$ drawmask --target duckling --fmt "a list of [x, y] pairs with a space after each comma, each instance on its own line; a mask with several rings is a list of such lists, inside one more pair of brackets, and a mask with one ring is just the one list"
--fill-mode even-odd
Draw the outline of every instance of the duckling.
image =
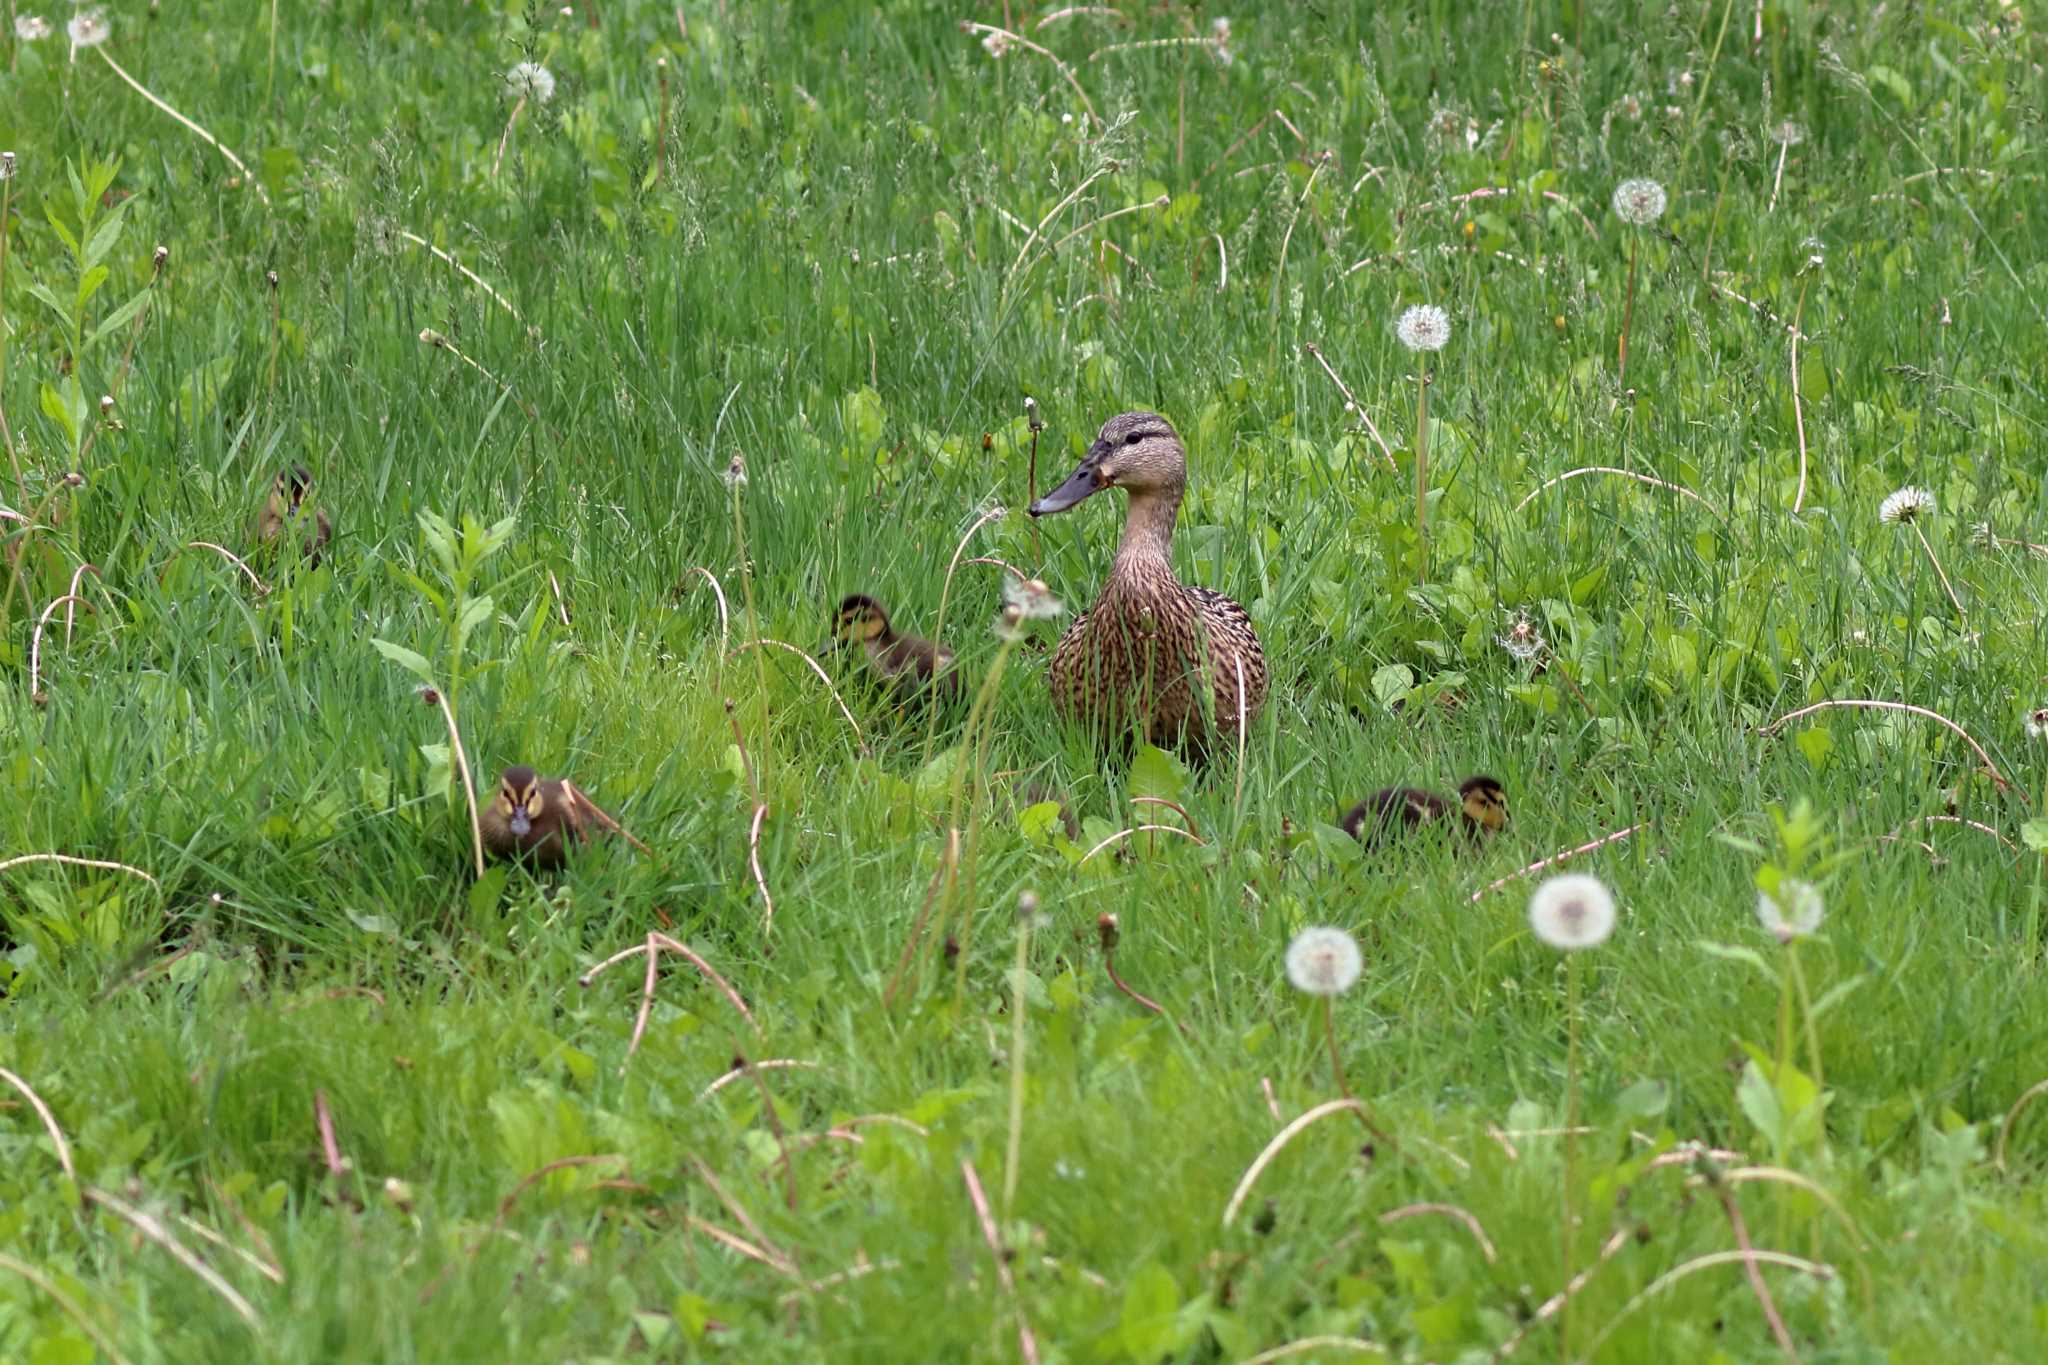
[[840, 601], [832, 625], [832, 639], [827, 648], [836, 650], [851, 642], [859, 643], [871, 668], [888, 683], [898, 703], [913, 702], [934, 689], [941, 700], [952, 701], [962, 694], [958, 674], [951, 669], [955, 651], [940, 643], [896, 631], [883, 604], [866, 594], [851, 594]]
[[1472, 840], [1501, 831], [1508, 819], [1507, 801], [1501, 784], [1491, 776], [1473, 775], [1460, 783], [1457, 802], [1435, 793], [1414, 788], [1398, 787], [1383, 788], [1353, 808], [1343, 819], [1342, 828], [1370, 848], [1378, 848], [1397, 834], [1404, 835], [1447, 820], [1455, 810], [1465, 835]]
[[526, 858], [535, 868], [558, 868], [565, 860], [567, 844], [583, 842], [593, 817], [608, 826], [612, 823], [567, 779], [539, 779], [533, 768], [519, 764], [503, 771], [495, 799], [479, 813], [484, 846], [496, 859], [507, 860]]
[[316, 567], [332, 535], [331, 521], [323, 508], [308, 503], [312, 487], [312, 475], [303, 466], [293, 465], [280, 470], [257, 523], [256, 536], [259, 546], [273, 547], [291, 526], [303, 522], [310, 510], [311, 526], [301, 539], [300, 550], [308, 568]]
[[1034, 518], [1066, 511], [1105, 488], [1122, 487], [1128, 492], [1128, 509], [1120, 546], [1095, 604], [1076, 619], [1054, 651], [1048, 672], [1055, 711], [1090, 728], [1100, 748], [1127, 743], [1134, 734], [1160, 746], [1183, 745], [1199, 757], [1219, 738], [1230, 737], [1258, 714], [1268, 694], [1268, 669], [1254, 625], [1240, 604], [1212, 589], [1181, 584], [1172, 570], [1169, 553], [1176, 514], [1186, 488], [1186, 451], [1170, 422], [1154, 412], [1128, 412], [1109, 419], [1070, 478], [1027, 509]]

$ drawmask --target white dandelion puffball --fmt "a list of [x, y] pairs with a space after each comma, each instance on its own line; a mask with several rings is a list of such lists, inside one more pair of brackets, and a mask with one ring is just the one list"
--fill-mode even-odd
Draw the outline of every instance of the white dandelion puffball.
[[507, 71], [504, 80], [507, 94], [516, 99], [528, 99], [537, 104], [547, 104], [555, 94], [556, 78], [544, 65], [529, 61], [516, 64]]
[[2048, 739], [2048, 705], [2030, 711], [2024, 721], [2026, 736], [2032, 740]]
[[1610, 890], [1596, 877], [1586, 874], [1562, 874], [1543, 882], [1530, 897], [1529, 917], [1532, 930], [1543, 943], [1560, 950], [1571, 951], [1600, 945], [1611, 935], [1616, 919], [1616, 905]]
[[1506, 633], [1496, 637], [1495, 643], [1516, 660], [1525, 662], [1536, 657], [1546, 648], [1547, 642], [1528, 615], [1518, 614]]
[[1412, 352], [1433, 352], [1441, 350], [1447, 343], [1450, 335], [1450, 319], [1443, 308], [1433, 305], [1416, 305], [1403, 310], [1396, 323], [1396, 334], [1402, 345]]
[[103, 10], [97, 8], [77, 13], [67, 22], [66, 29], [68, 39], [74, 49], [90, 48], [105, 42], [110, 35], [111, 28]]
[[1804, 142], [1806, 135], [1804, 128], [1797, 121], [1787, 120], [1773, 127], [1770, 133], [1770, 138], [1774, 143], [1786, 147], [1796, 146]]
[[985, 35], [982, 40], [982, 45], [989, 56], [993, 59], [1001, 59], [1006, 55], [1011, 43], [1011, 37], [1005, 32], [993, 32]]
[[1311, 995], [1334, 996], [1345, 992], [1356, 983], [1362, 972], [1362, 953], [1355, 939], [1343, 929], [1321, 926], [1303, 930], [1292, 940], [1286, 952], [1285, 965], [1288, 978], [1297, 989]]
[[1824, 901], [1818, 888], [1809, 882], [1793, 878], [1780, 878], [1775, 891], [1758, 891], [1757, 914], [1760, 923], [1783, 944], [1812, 935], [1818, 930], [1825, 914]]
[[1638, 227], [1650, 225], [1663, 215], [1667, 204], [1666, 191], [1657, 181], [1645, 178], [1636, 178], [1622, 181], [1613, 192], [1612, 206], [1616, 214], [1626, 223]]
[[1066, 607], [1041, 579], [1018, 580], [1013, 578], [1004, 581], [1003, 596], [1006, 607], [1015, 609], [1021, 619], [1056, 619], [1065, 614]]
[[1910, 523], [1934, 515], [1935, 501], [1931, 491], [1913, 486], [1904, 486], [1884, 498], [1878, 514], [1882, 524]]
[[49, 21], [41, 16], [23, 14], [15, 16], [14, 30], [18, 40], [24, 42], [38, 41], [49, 36], [52, 31]]

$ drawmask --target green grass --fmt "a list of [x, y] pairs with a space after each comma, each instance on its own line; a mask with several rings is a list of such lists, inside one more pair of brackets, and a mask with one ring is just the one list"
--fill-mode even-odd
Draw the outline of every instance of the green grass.
[[[1804, 1179], [1728, 1186], [1754, 1244], [1830, 1268], [1759, 1270], [1803, 1360], [2037, 1360], [2048, 1354], [2048, 1111], [2007, 1112], [2048, 1070], [2040, 912], [2044, 752], [2021, 723], [2048, 695], [2041, 562], [1970, 531], [2044, 542], [2048, 245], [2032, 86], [2044, 38], [1992, 12], [1767, 5], [1758, 46], [1750, 8], [1233, 7], [1229, 64], [1200, 42], [1089, 55], [1110, 44], [1209, 34], [1209, 19], [1137, 7], [1022, 29], [1070, 63], [1108, 135], [1044, 55], [991, 56], [958, 20], [1001, 24], [1006, 7], [834, 4], [544, 7], [285, 4], [268, 8], [202, 3], [116, 7], [104, 49], [1, 40], [0, 145], [19, 154], [6, 194], [0, 401], [23, 468], [0, 471], [10, 597], [0, 611], [0, 850], [118, 861], [150, 875], [38, 861], [0, 870], [0, 1062], [49, 1103], [76, 1178], [23, 1092], [0, 1089], [0, 1358], [135, 1360], [1016, 1359], [1020, 1313], [1045, 1360], [1233, 1361], [1323, 1335], [1423, 1361], [1783, 1358], [1739, 1263], [1658, 1278], [1737, 1244], [1709, 1163], [1654, 1161], [1695, 1140]], [[1240, 765], [1102, 767], [1052, 719], [1038, 647], [1017, 650], [992, 694], [984, 772], [960, 772], [965, 707], [927, 723], [841, 673], [865, 746], [803, 663], [751, 635], [816, 646], [842, 593], [867, 590], [988, 676], [1002, 569], [946, 564], [991, 502], [1013, 509], [967, 542], [1091, 601], [1120, 521], [1110, 499], [1031, 525], [1023, 394], [1042, 405], [1037, 487], [1062, 479], [1105, 417], [1141, 405], [1170, 415], [1192, 452], [1177, 567], [1252, 611], [1276, 679]], [[484, 794], [507, 763], [571, 774], [655, 851], [597, 844], [555, 883], [474, 871], [440, 714], [372, 638], [409, 650], [454, 702]], [[1516, 1335], [1565, 1279], [1564, 1110], [1567, 979], [1525, 919], [1530, 879], [1469, 899], [1530, 861], [1638, 823], [1642, 831], [1575, 862], [1615, 888], [1619, 931], [1578, 961], [1580, 1110], [1570, 1313]], [[1323, 922], [1358, 936], [1367, 970], [1334, 1014], [1348, 1081], [1399, 1145], [1373, 1144], [1340, 1112], [1298, 1134], [1224, 1225], [1237, 1183], [1281, 1125], [1334, 1096], [1318, 1006], [1286, 984], [1287, 941]], [[1514, 823], [1478, 855], [1425, 841], [1368, 861], [1333, 823], [1373, 787], [1500, 776]], [[310, 466], [338, 536], [317, 570], [252, 558], [267, 595], [199, 540], [241, 551], [277, 467]], [[1799, 958], [1819, 1017], [1780, 1042], [1780, 954], [1752, 913], [1772, 869], [1822, 880], [1829, 916]], [[1418, 301], [1452, 314], [1432, 389], [1430, 566], [1418, 588], [1412, 478], [1415, 384], [1391, 322]], [[891, 1007], [883, 993], [942, 863], [955, 773], [974, 817], [948, 961], [928, 950]], [[630, 1057], [643, 960], [578, 977], [667, 921], [746, 997], [756, 1030], [676, 957]], [[422, 513], [514, 533], [463, 569], [479, 606], [463, 645]], [[1663, 179], [1672, 206], [1639, 248], [1625, 394], [1615, 378], [1631, 244], [1607, 197], [1629, 175]], [[113, 162], [104, 285], [77, 311], [75, 176]], [[1028, 944], [1019, 1180], [1006, 1200], [1018, 895], [1042, 905]], [[1774, 717], [1831, 697], [1906, 701], [1952, 718], [2015, 784], [2002, 792], [1952, 732], [1908, 714], [1832, 709], [1766, 734]], [[1937, 499], [1925, 530], [1967, 613], [1959, 619], [1911, 528], [1879, 523], [1883, 496], [1911, 483]], [[102, 1200], [149, 1213], [247, 1301], [254, 1323]], [[496, 176], [507, 66], [544, 61], [560, 87], [520, 112]], [[1139, 835], [1081, 864], [1100, 839], [1164, 815], [1140, 793], [1177, 798], [1207, 842]], [[256, 183], [121, 82], [104, 54], [246, 161]], [[1304, 344], [1319, 346], [1394, 448], [1392, 471]], [[31, 635], [82, 561], [88, 611], [50, 617], [30, 688]], [[1522, 611], [1549, 642], [1542, 672], [1494, 643]], [[1116, 972], [1169, 1018], [1117, 992], [1095, 940], [1099, 915], [1120, 917]], [[985, 1188], [1015, 1293], [1001, 1284], [962, 1169]], [[1085, 825], [1073, 844], [1029, 807], [1062, 792]], [[1609, 474], [1538, 485], [1586, 465], [1653, 474], [1712, 504]], [[774, 927], [749, 860], [754, 779], [769, 810], [757, 853]], [[1786, 322], [1802, 322], [1797, 414]]]

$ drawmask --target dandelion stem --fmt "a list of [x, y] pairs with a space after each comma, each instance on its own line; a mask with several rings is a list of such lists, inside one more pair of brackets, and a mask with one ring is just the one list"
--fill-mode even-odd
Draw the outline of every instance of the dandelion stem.
[[266, 208], [270, 203], [267, 192], [261, 182], [251, 174], [247, 165], [200, 124], [182, 114], [146, 88], [123, 68], [101, 47], [94, 50], [115, 74], [157, 108], [200, 137], [216, 150], [240, 172], [243, 182], [252, 187]]
[[1797, 939], [1787, 945], [1788, 962], [1802, 1017], [1810, 1067], [1816, 1095], [1824, 1089], [1824, 1077], [1817, 1025], [1808, 988], [1800, 962]]
[[1916, 517], [1908, 523], [1912, 528], [1931, 564], [1960, 621], [1966, 620], [1966, 613], [1949, 579], [1935, 554]]
[[509, 116], [496, 151], [491, 172], [491, 179], [495, 180], [499, 173], [513, 129], [527, 102], [526, 94], [521, 94], [517, 99]]
[[1429, 422], [1428, 417], [1428, 395], [1430, 378], [1425, 365], [1418, 376], [1418, 416], [1415, 467], [1416, 489], [1418, 584], [1426, 584], [1428, 565], [1427, 516]]
[[1633, 301], [1640, 237], [1641, 233], [1632, 233], [1625, 297], [1625, 308], [1623, 325], [1618, 346], [1618, 369], [1617, 386], [1625, 390], [1629, 335], [1632, 325]]
[[1025, 986], [1032, 915], [1036, 906], [1035, 897], [1026, 897], [1020, 904], [1017, 937], [1017, 949], [1012, 982], [1012, 1041], [1010, 1059], [1010, 1103], [1003, 1192], [1003, 1208], [1005, 1221], [1013, 1217], [1015, 1196], [1019, 1181], [1023, 1117], [1026, 1082], [1026, 1031], [1027, 995]]
[[1789, 344], [1791, 386], [1799, 453], [1799, 475], [1792, 512], [1796, 516], [1802, 509], [1808, 481], [1808, 446], [1800, 390], [1799, 345], [1802, 336], [1803, 312], [1811, 276], [1802, 278]]
[[[1567, 1088], [1563, 1140], [1562, 1221], [1561, 1241], [1562, 1257], [1561, 1278], [1569, 1285], [1573, 1275], [1575, 1243], [1575, 1177], [1578, 1118], [1579, 996], [1577, 953], [1567, 953], [1565, 962], [1567, 981]], [[1570, 1304], [1567, 1300], [1559, 1309], [1559, 1360], [1570, 1360]]]

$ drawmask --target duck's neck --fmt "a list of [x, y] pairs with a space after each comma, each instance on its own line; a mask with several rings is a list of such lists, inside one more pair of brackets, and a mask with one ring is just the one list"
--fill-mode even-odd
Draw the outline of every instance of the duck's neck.
[[1116, 571], [1123, 572], [1136, 569], [1156, 570], [1163, 568], [1170, 572], [1170, 548], [1177, 511], [1183, 491], [1175, 487], [1153, 491], [1135, 492], [1130, 495], [1126, 521], [1116, 559]]

